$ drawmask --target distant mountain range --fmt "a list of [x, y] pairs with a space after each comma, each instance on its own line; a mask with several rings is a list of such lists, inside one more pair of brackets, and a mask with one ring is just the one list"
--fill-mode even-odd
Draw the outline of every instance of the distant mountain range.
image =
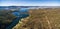
[[60, 8], [60, 6], [0, 6], [0, 10], [2, 10], [7, 9], [5, 10], [12, 9], [17, 9], [20, 8], [18, 9], [23, 8]]
[[17, 8], [17, 7], [21, 8], [25, 8], [36, 7], [45, 8], [43, 7], [50, 8], [60, 8], [60, 6], [0, 6], [0, 8]]
[[7, 8], [8, 7], [9, 8], [14, 7], [14, 8], [18, 7], [23, 8], [35, 7], [40, 7], [38, 6], [0, 6], [0, 8]]

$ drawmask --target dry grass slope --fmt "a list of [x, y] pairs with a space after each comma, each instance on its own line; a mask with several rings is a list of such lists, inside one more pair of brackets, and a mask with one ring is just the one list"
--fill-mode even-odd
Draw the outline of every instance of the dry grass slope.
[[46, 9], [48, 10], [41, 9], [37, 9], [39, 10], [31, 10], [29, 11], [30, 15], [28, 19], [25, 18], [25, 19], [20, 22], [23, 22], [19, 24], [19, 23], [12, 29], [60, 29], [60, 10], [59, 9], [55, 10], [57, 9], [50, 10]]

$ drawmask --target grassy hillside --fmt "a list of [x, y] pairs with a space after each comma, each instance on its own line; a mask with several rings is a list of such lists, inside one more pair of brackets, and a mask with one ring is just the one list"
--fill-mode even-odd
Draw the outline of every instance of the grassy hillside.
[[29, 12], [30, 16], [21, 20], [21, 23], [19, 20], [19, 23], [12, 29], [60, 29], [60, 10], [56, 8], [57, 9], [46, 8], [48, 9], [40, 9], [30, 10]]

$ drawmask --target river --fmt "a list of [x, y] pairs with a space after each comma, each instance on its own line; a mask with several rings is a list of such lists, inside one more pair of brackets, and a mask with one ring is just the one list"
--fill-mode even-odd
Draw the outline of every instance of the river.
[[[6, 29], [11, 29], [18, 23], [21, 18], [25, 18], [29, 16], [28, 11], [28, 9], [24, 8], [23, 8], [19, 10], [19, 12], [14, 12], [12, 14], [18, 17], [14, 19], [12, 23], [8, 26], [7, 25]], [[20, 12], [24, 12], [28, 13], [27, 14], [23, 13], [22, 15]]]

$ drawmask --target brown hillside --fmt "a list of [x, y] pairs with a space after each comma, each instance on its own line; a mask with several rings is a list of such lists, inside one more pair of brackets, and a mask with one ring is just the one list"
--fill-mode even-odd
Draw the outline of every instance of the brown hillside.
[[37, 10], [31, 10], [29, 11], [30, 15], [28, 19], [25, 18], [25, 19], [21, 21], [23, 23], [19, 23], [12, 29], [60, 29], [60, 10], [59, 9], [55, 9], [47, 10], [49, 9], [45, 10], [43, 9], [39, 9]]

